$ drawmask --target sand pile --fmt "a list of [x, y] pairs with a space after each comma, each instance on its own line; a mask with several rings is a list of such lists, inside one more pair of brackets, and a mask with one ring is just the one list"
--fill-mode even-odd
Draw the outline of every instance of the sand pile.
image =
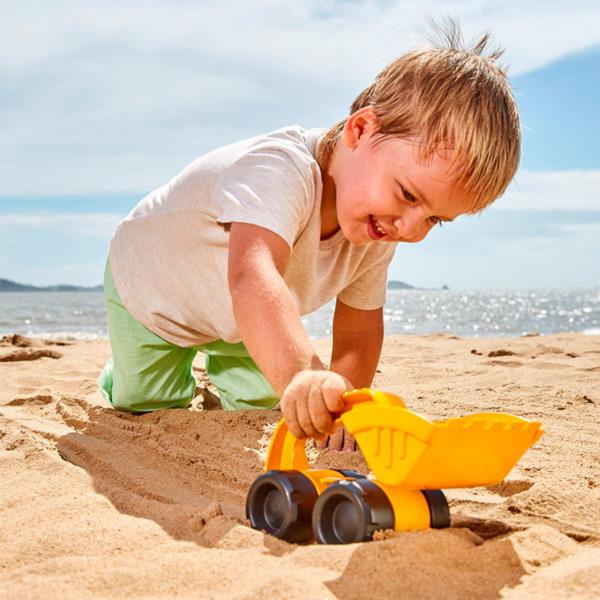
[[[12, 598], [157, 597], [224, 598], [534, 598], [549, 597], [598, 598], [600, 590], [600, 337], [567, 334], [541, 337], [472, 340], [443, 335], [387, 338], [375, 386], [402, 395], [411, 408], [435, 420], [480, 411], [503, 411], [542, 421], [546, 432], [502, 485], [485, 488], [447, 490], [454, 525], [451, 529], [378, 535], [378, 541], [345, 546], [291, 545], [248, 528], [243, 512], [246, 491], [261, 469], [258, 450], [264, 430], [281, 418], [278, 411], [226, 413], [214, 406], [209, 393], [199, 394], [191, 410], [169, 410], [135, 417], [105, 407], [94, 381], [110, 350], [107, 342], [47, 342], [12, 336], [0, 340], [0, 596]], [[318, 464], [368, 470], [360, 455], [322, 451]], [[200, 384], [204, 381], [201, 356], [195, 365]], [[318, 346], [325, 360], [331, 347], [325, 341]]]

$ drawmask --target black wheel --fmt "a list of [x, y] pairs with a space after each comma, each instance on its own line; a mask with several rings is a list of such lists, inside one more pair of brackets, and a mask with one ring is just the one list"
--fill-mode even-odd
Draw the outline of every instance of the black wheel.
[[450, 513], [447, 499], [441, 490], [421, 490], [421, 491], [428, 503], [430, 515], [430, 528], [443, 528], [450, 527]]
[[312, 511], [317, 498], [317, 492], [310, 480], [299, 471], [281, 471], [271, 470], [257, 478], [249, 490], [246, 501], [246, 515], [254, 529], [263, 530], [281, 539], [296, 543], [309, 541], [313, 538], [311, 520]]
[[355, 480], [343, 480], [330, 485], [318, 498], [314, 508], [312, 521], [314, 534], [318, 542], [322, 544], [343, 544], [370, 540], [376, 530], [394, 528], [394, 515], [392, 506], [382, 489], [368, 479], [363, 477]]

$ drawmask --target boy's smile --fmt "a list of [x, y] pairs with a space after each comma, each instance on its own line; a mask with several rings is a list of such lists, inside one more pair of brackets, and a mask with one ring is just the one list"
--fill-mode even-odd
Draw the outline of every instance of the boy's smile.
[[372, 241], [405, 242], [422, 241], [436, 224], [452, 220], [468, 211], [454, 185], [457, 173], [451, 171], [451, 150], [440, 149], [426, 162], [420, 161], [416, 141], [390, 137], [382, 139], [375, 135], [376, 118], [372, 109], [368, 107], [356, 112], [349, 118], [333, 153], [327, 172], [323, 174], [324, 187], [321, 208], [321, 239], [328, 238], [341, 228], [346, 238], [353, 244], [363, 245]]

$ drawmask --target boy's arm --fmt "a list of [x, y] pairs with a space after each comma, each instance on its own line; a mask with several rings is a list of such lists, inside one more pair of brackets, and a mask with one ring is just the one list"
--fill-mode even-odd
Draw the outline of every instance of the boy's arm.
[[[338, 299], [335, 307], [333, 327], [333, 345], [330, 369], [349, 379], [355, 388], [370, 387], [375, 374], [383, 343], [383, 308], [372, 310], [361, 310], [346, 305]], [[355, 439], [342, 427], [338, 427], [329, 438], [325, 438], [317, 442], [317, 448], [322, 449], [326, 447], [335, 450], [346, 450], [351, 451], [356, 449]]]
[[351, 307], [343, 303], [338, 299], [335, 308], [333, 324], [333, 345], [330, 369], [342, 375], [348, 379], [358, 388], [371, 386], [379, 360], [384, 339], [383, 308], [372, 310], [362, 310]]
[[228, 282], [231, 295], [234, 314], [242, 339], [251, 355], [280, 398], [294, 375], [305, 369], [325, 369], [302, 326], [299, 313], [292, 296], [282, 277], [290, 257], [290, 248], [282, 238], [270, 230], [251, 224], [233, 222], [230, 231], [228, 273]]
[[343, 407], [342, 394], [354, 386], [341, 375], [325, 369], [308, 338], [302, 325], [299, 313], [292, 296], [282, 277], [291, 252], [285, 241], [276, 234], [259, 226], [234, 222], [230, 230], [228, 278], [234, 314], [241, 336], [250, 354], [281, 400], [281, 408], [290, 431], [297, 437], [320, 437], [330, 431], [333, 424], [332, 415]]

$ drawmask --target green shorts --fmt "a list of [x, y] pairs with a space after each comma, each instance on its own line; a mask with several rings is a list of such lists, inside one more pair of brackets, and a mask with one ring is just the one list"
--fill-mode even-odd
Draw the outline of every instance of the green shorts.
[[192, 363], [198, 351], [205, 353], [205, 369], [210, 380], [218, 390], [221, 403], [225, 410], [252, 409], [271, 409], [279, 402], [272, 387], [260, 371], [242, 343], [232, 344], [219, 340], [207, 344], [190, 347], [179, 347], [163, 339], [135, 320], [122, 303], [114, 283], [108, 260], [104, 278], [104, 290], [112, 355], [99, 376], [98, 382], [102, 395], [114, 408], [134, 412], [146, 412], [165, 408], [188, 407], [195, 393], [196, 382], [192, 372]]

